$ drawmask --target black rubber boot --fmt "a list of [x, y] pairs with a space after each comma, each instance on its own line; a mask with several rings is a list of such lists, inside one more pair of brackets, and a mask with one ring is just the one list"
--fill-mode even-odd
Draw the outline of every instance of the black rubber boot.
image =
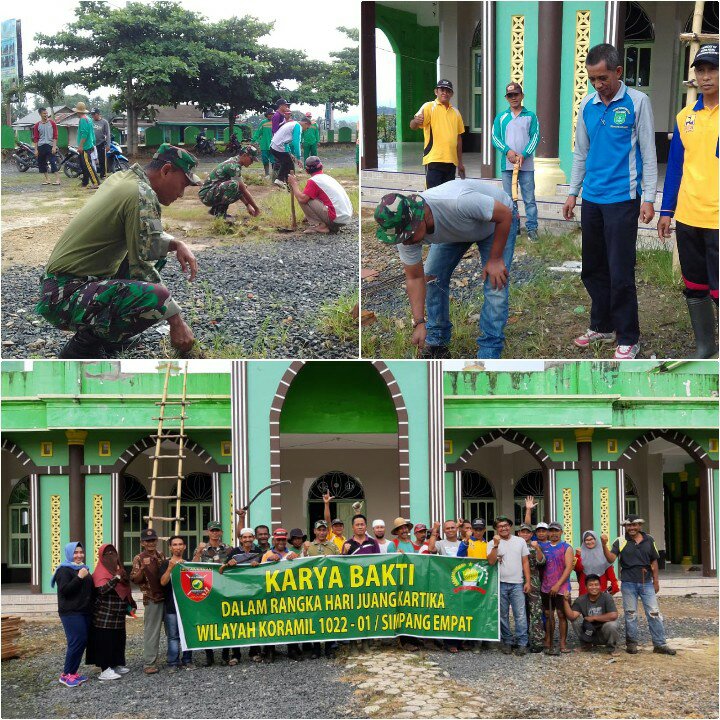
[[687, 297], [686, 301], [696, 343], [696, 352], [693, 358], [702, 359], [717, 357], [718, 351], [718, 346], [715, 339], [715, 334], [717, 327], [713, 300], [709, 295], [703, 298]]
[[85, 328], [75, 333], [60, 351], [58, 358], [63, 359], [103, 359], [108, 357], [107, 353], [102, 340], [89, 328]]
[[270, 174], [270, 164], [268, 163], [263, 163], [264, 171], [265, 176], [268, 177]]

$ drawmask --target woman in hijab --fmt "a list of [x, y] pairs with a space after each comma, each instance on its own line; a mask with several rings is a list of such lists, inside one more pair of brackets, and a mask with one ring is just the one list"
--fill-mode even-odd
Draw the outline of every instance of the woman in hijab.
[[605, 558], [600, 541], [596, 532], [589, 530], [583, 533], [581, 547], [576, 551], [574, 567], [579, 586], [579, 595], [585, 595], [587, 591], [585, 581], [585, 577], [592, 574], [599, 575], [601, 591], [607, 591], [613, 595], [619, 592], [619, 587], [613, 567]]
[[85, 563], [85, 554], [82, 544], [78, 542], [70, 542], [65, 547], [65, 560], [56, 569], [51, 580], [51, 587], [57, 585], [58, 611], [67, 639], [67, 647], [63, 672], [60, 676], [59, 682], [69, 687], [77, 687], [89, 679], [85, 676], [78, 674], [79, 666], [87, 644], [91, 616], [93, 609], [93, 582], [89, 572], [89, 568]]
[[137, 607], [132, 595], [128, 575], [120, 563], [117, 551], [112, 544], [103, 544], [98, 551], [98, 562], [93, 573], [93, 581], [95, 589], [95, 600], [92, 624], [86, 659], [87, 664], [94, 664], [101, 669], [100, 680], [115, 680], [130, 671], [125, 665], [126, 632], [125, 623], [126, 616]]

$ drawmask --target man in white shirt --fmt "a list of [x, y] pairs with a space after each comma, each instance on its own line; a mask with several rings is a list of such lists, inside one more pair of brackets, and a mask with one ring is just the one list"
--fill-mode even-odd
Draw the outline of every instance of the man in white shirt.
[[[525, 603], [525, 594], [531, 591], [531, 583], [528, 546], [522, 538], [511, 534], [512, 522], [508, 517], [499, 514], [493, 523], [496, 533], [488, 547], [487, 561], [491, 565], [499, 564], [498, 572], [499, 580], [500, 606], [501, 649], [504, 654], [511, 654], [516, 644], [516, 655], [523, 656], [528, 653], [528, 630]], [[509, 619], [510, 605], [512, 608], [516, 634], [511, 633]]]
[[446, 520], [443, 526], [443, 531], [444, 539], [438, 540], [440, 523], [436, 521], [433, 525], [427, 542], [428, 548], [428, 553], [452, 557], [456, 557], [460, 543], [458, 536], [458, 527], [456, 521], [452, 520]]
[[392, 544], [385, 536], [386, 528], [384, 521], [381, 519], [375, 519], [372, 524], [372, 529], [373, 535], [379, 545], [381, 553], [386, 554], [398, 552], [397, 551], [393, 542]]

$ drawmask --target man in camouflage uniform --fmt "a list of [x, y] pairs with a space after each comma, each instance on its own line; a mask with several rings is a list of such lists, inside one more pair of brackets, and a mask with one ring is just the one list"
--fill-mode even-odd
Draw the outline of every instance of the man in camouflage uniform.
[[316, 122], [312, 120], [312, 116], [310, 112], [305, 115], [311, 122], [310, 126], [302, 130], [303, 161], [306, 161], [309, 156], [318, 156], [318, 146], [320, 134], [319, 132], [319, 128]]
[[531, 591], [526, 594], [526, 611], [528, 622], [529, 652], [536, 653], [542, 652], [544, 644], [545, 632], [543, 617], [542, 599], [540, 594], [541, 582], [540, 568], [545, 564], [545, 558], [536, 540], [531, 540], [533, 531], [531, 526], [523, 523], [518, 530], [518, 535], [527, 543], [530, 553], [528, 557], [530, 568]]
[[76, 331], [58, 355], [65, 359], [93, 359], [111, 357], [129, 346], [132, 338], [163, 319], [170, 325], [170, 341], [179, 352], [188, 352], [194, 344], [193, 333], [182, 317], [180, 308], [161, 279], [159, 272], [165, 264], [168, 252], [174, 252], [183, 271], [188, 271], [190, 281], [196, 277], [197, 261], [186, 244], [163, 233], [160, 205], [168, 206], [181, 197], [187, 185], [200, 185], [201, 181], [192, 171], [198, 162], [189, 152], [163, 143], [144, 170], [137, 163], [127, 171], [113, 174], [72, 220], [53, 250], [41, 280], [41, 298], [35, 310], [56, 328]]
[[198, 195], [202, 203], [210, 207], [210, 214], [218, 217], [222, 217], [229, 221], [233, 219], [227, 212], [229, 205], [240, 200], [244, 203], [250, 215], [255, 217], [261, 212], [241, 179], [241, 171], [243, 167], [248, 167], [258, 156], [258, 150], [253, 145], [242, 145], [239, 154], [221, 163], [213, 169], [199, 191]]
[[272, 160], [270, 148], [270, 144], [272, 139], [272, 124], [273, 110], [267, 109], [264, 114], [266, 120], [261, 122], [252, 137], [253, 142], [258, 143], [261, 154], [265, 177], [270, 176], [270, 167]]
[[[232, 547], [222, 542], [222, 527], [220, 522], [216, 521], [210, 521], [207, 525], [209, 539], [207, 543], [201, 542], [195, 550], [191, 562], [210, 563], [224, 565], [227, 560]], [[228, 665], [230, 661], [230, 648], [223, 648], [222, 653], [222, 660], [224, 665]], [[206, 650], [206, 655], [207, 667], [214, 664], [214, 650]], [[236, 661], [239, 657], [239, 648], [233, 648], [233, 654]]]

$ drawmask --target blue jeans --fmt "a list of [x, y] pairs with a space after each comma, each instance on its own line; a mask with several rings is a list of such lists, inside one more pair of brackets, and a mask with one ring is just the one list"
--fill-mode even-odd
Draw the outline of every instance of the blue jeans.
[[[535, 194], [534, 171], [525, 171], [521, 170], [519, 173], [518, 182], [521, 195], [524, 203], [526, 216], [526, 228], [529, 232], [538, 230], [538, 213], [535, 198]], [[504, 170], [502, 173], [502, 182], [504, 191], [512, 198], [512, 170]]]
[[[180, 647], [179, 626], [176, 614], [166, 613], [164, 618], [164, 622], [167, 639], [167, 664], [170, 666], [178, 666], [180, 663]], [[183, 651], [181, 660], [182, 664], [185, 665], [192, 663], [192, 651]]]
[[91, 619], [89, 615], [76, 615], [61, 615], [60, 617], [67, 640], [67, 647], [63, 672], [65, 674], [77, 674], [81, 660], [87, 644], [88, 634]]
[[[428, 280], [426, 287], [427, 331], [426, 343], [432, 346], [449, 345], [452, 327], [449, 314], [450, 280], [453, 272], [464, 255], [473, 243], [438, 243], [431, 245], [424, 269], [425, 276]], [[503, 289], [493, 289], [489, 277], [483, 285], [484, 299], [479, 321], [478, 358], [497, 359], [501, 357], [504, 345], [504, 331], [508, 317], [510, 276], [508, 282]], [[503, 254], [503, 260], [508, 271], [510, 272], [518, 226], [518, 216], [514, 211], [513, 220]], [[493, 242], [493, 234], [476, 242], [479, 249], [483, 266], [488, 260]]]
[[638, 643], [638, 598], [642, 601], [652, 640], [654, 646], [658, 647], [666, 645], [666, 640], [662, 616], [660, 612], [656, 596], [652, 582], [640, 583], [622, 581], [621, 588], [625, 618], [626, 642]]
[[517, 645], [525, 648], [528, 644], [528, 630], [525, 603], [525, 596], [523, 590], [523, 583], [510, 583], [500, 582], [500, 620], [501, 640], [503, 644], [511, 645], [515, 644], [509, 621], [509, 611], [511, 606], [515, 625], [515, 633]]

